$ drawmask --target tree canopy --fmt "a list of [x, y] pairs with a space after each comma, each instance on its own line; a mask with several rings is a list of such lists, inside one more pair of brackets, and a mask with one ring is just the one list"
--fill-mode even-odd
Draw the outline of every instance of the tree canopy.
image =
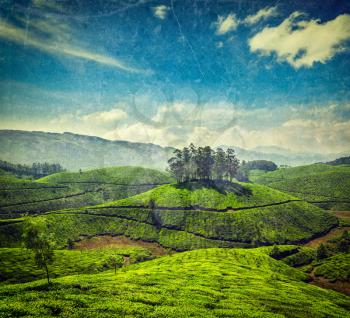
[[274, 162], [266, 160], [251, 160], [253, 161], [249, 161], [243, 165], [246, 170], [253, 170], [258, 169], [256, 170], [272, 171], [276, 170], [278, 167]]
[[226, 152], [220, 148], [213, 150], [210, 146], [200, 147], [196, 147], [191, 143], [189, 147], [185, 147], [181, 150], [177, 148], [174, 152], [174, 156], [168, 160], [169, 166], [169, 170], [179, 183], [180, 182], [195, 180], [222, 180], [226, 178], [231, 180], [236, 176], [239, 166], [239, 161], [233, 149], [227, 149]]
[[47, 282], [50, 283], [49, 272], [48, 265], [53, 262], [54, 252], [54, 243], [51, 238], [47, 231], [44, 223], [40, 221], [26, 221], [23, 231], [23, 238], [24, 244], [26, 248], [32, 250], [34, 253], [34, 260], [36, 264], [39, 268], [44, 268], [46, 273], [47, 278]]

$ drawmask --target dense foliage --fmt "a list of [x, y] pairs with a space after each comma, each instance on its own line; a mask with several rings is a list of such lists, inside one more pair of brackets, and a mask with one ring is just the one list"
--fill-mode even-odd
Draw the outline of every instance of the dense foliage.
[[274, 162], [265, 160], [252, 160], [254, 161], [249, 161], [245, 163], [243, 165], [245, 169], [250, 170], [256, 170], [271, 171], [275, 171], [278, 167]]
[[234, 150], [229, 148], [224, 152], [220, 147], [215, 150], [208, 146], [196, 148], [192, 143], [189, 147], [185, 147], [181, 150], [177, 149], [174, 152], [175, 156], [169, 159], [169, 169], [173, 176], [180, 182], [192, 180], [211, 180], [215, 179], [220, 180], [227, 178], [231, 180], [236, 176], [239, 165], [239, 161], [236, 156]]

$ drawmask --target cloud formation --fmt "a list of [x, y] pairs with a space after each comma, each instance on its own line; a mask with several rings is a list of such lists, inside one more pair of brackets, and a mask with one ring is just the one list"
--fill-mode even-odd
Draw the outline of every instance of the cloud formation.
[[256, 13], [252, 15], [248, 15], [244, 20], [243, 23], [247, 24], [248, 25], [252, 25], [257, 23], [262, 20], [264, 20], [270, 17], [276, 16], [279, 14], [278, 11], [278, 7], [276, 6], [272, 7], [267, 7], [260, 10]]
[[92, 124], [107, 124], [114, 123], [114, 122], [126, 119], [128, 115], [124, 110], [117, 108], [115, 108], [108, 111], [95, 112], [87, 115], [85, 115], [81, 118], [86, 122], [90, 122]]
[[324, 63], [331, 59], [336, 54], [345, 50], [345, 42], [350, 39], [350, 15], [346, 14], [340, 15], [333, 20], [323, 23], [318, 19], [305, 20], [305, 14], [299, 12], [294, 12], [279, 25], [275, 27], [266, 27], [260, 32], [256, 34], [248, 41], [251, 52], [256, 52], [266, 56], [271, 54], [275, 54], [280, 62], [287, 62], [296, 69], [303, 67], [312, 67], [315, 62]]
[[[329, 153], [336, 153], [350, 150], [350, 119], [343, 116], [345, 112], [350, 112], [350, 105], [337, 105], [317, 106], [306, 108], [299, 106], [288, 106], [276, 108], [248, 109], [224, 102], [214, 105], [208, 104], [200, 106], [198, 113], [196, 105], [175, 102], [174, 104], [167, 105], [159, 108], [152, 120], [158, 123], [158, 125], [141, 122], [133, 122], [121, 125], [105, 133], [103, 137], [111, 139], [122, 139], [143, 142], [150, 142], [166, 146], [170, 145], [180, 147], [193, 142], [199, 145], [205, 145], [218, 146], [223, 144], [245, 148], [253, 148], [261, 146], [278, 146], [300, 152]], [[186, 116], [189, 112], [192, 116]]]
[[231, 13], [226, 16], [227, 17], [221, 16], [219, 16], [217, 21], [213, 24], [216, 26], [216, 34], [219, 35], [223, 35], [229, 32], [234, 31], [236, 30], [239, 24], [239, 21], [234, 13]]
[[59, 23], [54, 19], [33, 19], [29, 22], [27, 27], [20, 27], [10, 23], [0, 18], [0, 37], [7, 41], [30, 46], [50, 54], [67, 56], [81, 59], [105, 65], [129, 72], [136, 73], [147, 72], [130, 66], [117, 59], [107, 55], [94, 52], [78, 44], [71, 44], [75, 42], [70, 29], [65, 23]]
[[152, 7], [154, 16], [162, 20], [164, 20], [167, 16], [168, 12], [170, 9], [170, 8], [164, 5], [158, 5], [160, 6]]
[[84, 114], [78, 112], [74, 113], [64, 113], [50, 120], [38, 120], [31, 118], [20, 120], [0, 119], [0, 128], [5, 129], [16, 129], [39, 130], [58, 132], [70, 131], [78, 133], [98, 136], [113, 140], [125, 140], [137, 142], [155, 143], [164, 146], [170, 146], [181, 147], [193, 142], [199, 145], [209, 145], [213, 146], [228, 145], [249, 149], [261, 146], [278, 146], [298, 152], [325, 153], [337, 153], [350, 151], [350, 104], [334, 104], [319, 106], [287, 106], [272, 108], [249, 109], [225, 101], [198, 105], [182, 101], [176, 102], [160, 105], [150, 121], [144, 122], [139, 119], [133, 118], [131, 113], [126, 113], [127, 105], [118, 104], [108, 110]]

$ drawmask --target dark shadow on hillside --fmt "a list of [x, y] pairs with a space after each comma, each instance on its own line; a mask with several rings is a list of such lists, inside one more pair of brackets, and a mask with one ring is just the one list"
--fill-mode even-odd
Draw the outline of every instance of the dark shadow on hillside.
[[228, 193], [233, 193], [240, 196], [248, 196], [252, 195], [251, 189], [245, 187], [240, 184], [231, 182], [227, 180], [191, 180], [193, 181], [182, 182], [174, 185], [175, 188], [180, 189], [187, 189], [191, 191], [203, 189], [214, 189], [220, 193], [225, 195]]

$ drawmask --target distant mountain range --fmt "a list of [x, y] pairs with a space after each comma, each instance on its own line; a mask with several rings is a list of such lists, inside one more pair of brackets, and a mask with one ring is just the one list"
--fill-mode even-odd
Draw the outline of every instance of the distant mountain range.
[[59, 163], [65, 168], [72, 171], [76, 171], [80, 169], [85, 169], [124, 165], [150, 167], [159, 169], [163, 169], [167, 166], [167, 161], [172, 155], [174, 148], [166, 147], [161, 147], [157, 145], [144, 143], [136, 143], [124, 141], [112, 141], [97, 137], [67, 133], [54, 133], [7, 130], [0, 130], [0, 159], [14, 163], [27, 164], [31, 164], [34, 162], [40, 162]]
[[259, 147], [252, 149], [244, 149], [239, 147], [223, 145], [221, 148], [225, 149], [229, 147], [235, 149], [238, 157], [242, 160], [250, 161], [251, 160], [269, 160], [274, 162], [279, 165], [286, 165], [295, 166], [308, 164], [320, 162], [326, 162], [337, 159], [337, 158], [346, 156], [350, 154], [350, 150], [348, 153], [332, 154], [327, 153], [323, 154], [315, 153], [302, 153], [294, 152], [291, 150], [280, 147], [274, 146], [263, 147]]
[[[97, 137], [75, 134], [67, 132], [63, 133], [33, 132], [29, 131], [7, 130], [0, 130], [0, 159], [14, 163], [27, 164], [38, 162], [60, 163], [65, 168], [72, 171], [76, 171], [80, 169], [98, 168], [103, 167], [124, 165], [150, 167], [163, 170], [167, 165], [167, 161], [173, 154], [174, 148], [170, 147], [163, 147], [148, 143], [140, 143], [124, 141], [112, 141]], [[248, 161], [259, 159], [274, 161], [277, 165], [300, 165], [317, 162], [326, 162], [349, 154], [344, 153], [340, 154], [321, 154], [295, 153], [289, 150], [277, 147], [261, 147], [249, 150], [233, 146], [230, 147], [235, 149], [239, 159]], [[226, 149], [228, 146], [220, 146]]]

